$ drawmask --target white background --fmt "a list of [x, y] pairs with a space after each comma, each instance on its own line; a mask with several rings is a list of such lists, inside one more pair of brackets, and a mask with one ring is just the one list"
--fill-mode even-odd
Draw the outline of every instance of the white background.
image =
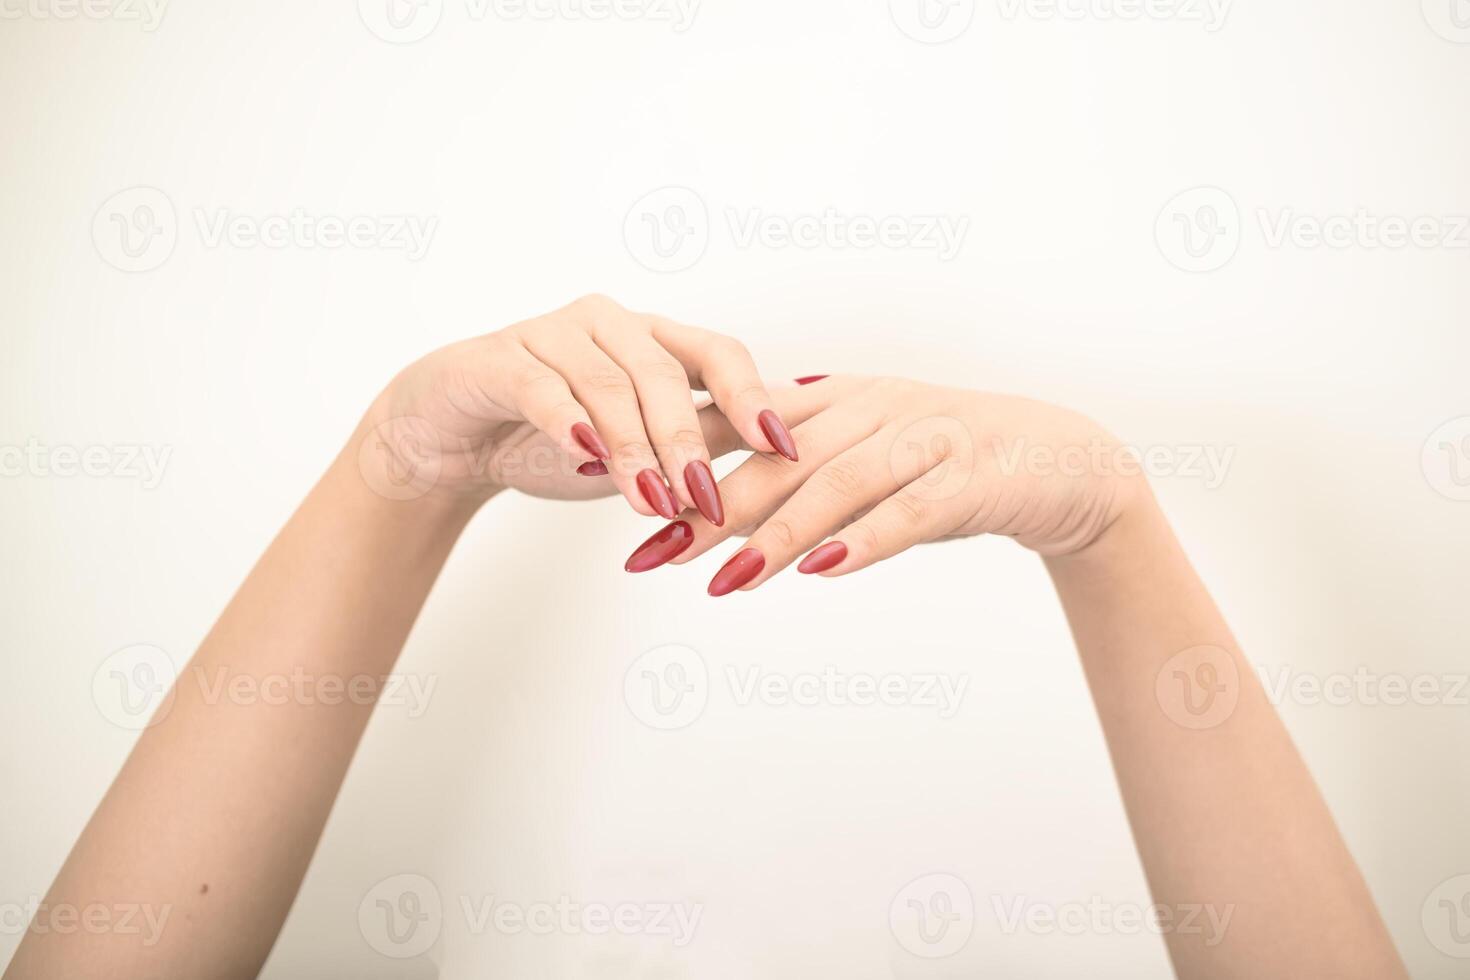
[[[56, 9], [8, 0], [0, 30], [0, 447], [144, 447], [172, 453], [158, 485], [128, 474], [62, 477], [27, 463], [1, 477], [0, 904], [42, 893], [136, 737], [93, 703], [92, 675], [114, 650], [148, 643], [184, 660], [385, 379], [419, 353], [594, 292], [741, 336], [773, 382], [812, 372], [886, 373], [1029, 394], [1086, 410], [1133, 444], [1234, 452], [1223, 484], [1181, 474], [1156, 480], [1159, 495], [1254, 662], [1292, 674], [1464, 675], [1469, 511], [1464, 446], [1430, 433], [1470, 413], [1465, 377], [1470, 248], [1454, 248], [1270, 245], [1280, 215], [1448, 216], [1470, 214], [1470, 139], [1463, 121], [1470, 53], [1445, 4], [1238, 0], [1215, 31], [1188, 19], [1044, 16], [1046, 8], [960, 1], [931, 45], [903, 0], [706, 0], [686, 31], [658, 19], [474, 16], [464, 0], [446, 0], [434, 31], [411, 45], [381, 40], [352, 2], [175, 3], [154, 30], [120, 17], [56, 19]], [[423, 717], [385, 707], [371, 724], [267, 976], [618, 977], [952, 977], [1168, 976], [1162, 941], [1150, 934], [1005, 932], [994, 905], [1149, 901], [1094, 716], [1060, 613], [1038, 560], [1004, 540], [930, 547], [841, 582], [783, 576], [753, 594], [711, 601], [703, 586], [728, 548], [685, 568], [627, 577], [621, 561], [654, 528], [618, 501], [566, 504], [500, 497], [471, 525], [429, 602], [399, 667], [439, 684]], [[1432, 927], [1435, 888], [1470, 869], [1470, 705], [1282, 704], [1414, 975], [1450, 978], [1465, 966]], [[942, 673], [970, 678], [962, 710], [736, 705], [724, 670], [819, 671], [827, 664], [872, 675]], [[696, 941], [681, 949], [658, 937], [475, 934], [458, 909], [492, 894], [498, 901], [683, 902], [704, 907]], [[236, 214], [414, 215], [438, 218], [426, 257], [389, 249], [209, 246], [196, 221], [224, 209]], [[970, 222], [958, 257], [917, 249], [740, 245], [727, 213], [793, 218], [830, 209], [850, 217], [949, 215]], [[643, 652], [671, 643], [696, 649], [713, 679], [703, 716], [678, 732], [647, 728], [624, 701], [624, 674]], [[415, 966], [379, 955], [358, 926], [358, 905], [378, 881], [400, 873], [424, 876], [446, 906], [437, 944]], [[949, 959], [915, 957], [889, 929], [889, 906], [912, 879], [954, 874], [974, 896], [973, 938]], [[691, 188], [708, 211], [707, 250], [689, 269], [655, 273], [624, 219], [645, 194], [669, 185]], [[163, 192], [177, 246], [155, 269], [123, 273], [105, 201], [138, 184]], [[1224, 192], [1222, 248], [1192, 273], [1169, 201], [1201, 185]], [[20, 941], [6, 922], [0, 958]]]

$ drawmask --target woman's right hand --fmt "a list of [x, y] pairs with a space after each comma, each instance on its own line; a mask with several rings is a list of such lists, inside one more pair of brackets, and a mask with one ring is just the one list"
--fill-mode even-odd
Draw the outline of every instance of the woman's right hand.
[[748, 447], [796, 459], [794, 444], [744, 346], [732, 338], [656, 316], [631, 312], [606, 297], [588, 296], [552, 313], [434, 351], [402, 372], [374, 402], [358, 444], [360, 468], [375, 492], [404, 501], [431, 494], [486, 499], [502, 487], [544, 497], [581, 500], [620, 492], [639, 514], [672, 518], [685, 507], [697, 510], [713, 527], [724, 524], [724, 512], [692, 391], [705, 390]]

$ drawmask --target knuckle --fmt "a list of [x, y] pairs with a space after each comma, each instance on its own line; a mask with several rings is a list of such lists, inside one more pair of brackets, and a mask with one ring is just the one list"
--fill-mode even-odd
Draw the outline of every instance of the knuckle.
[[584, 381], [588, 388], [601, 394], [612, 396], [631, 396], [634, 390], [631, 380], [627, 374], [620, 369], [612, 368], [602, 368], [594, 371], [585, 376]]
[[651, 449], [643, 439], [635, 436], [614, 437], [611, 447], [612, 454], [621, 459], [635, 458], [647, 459], [652, 456]]
[[828, 497], [841, 501], [851, 500], [859, 494], [864, 484], [862, 468], [850, 460], [837, 460], [829, 463], [819, 471], [819, 485]]
[[599, 293], [588, 293], [577, 298], [571, 305], [575, 308], [589, 312], [604, 312], [623, 309], [618, 303], [606, 295]]
[[849, 525], [843, 532], [843, 537], [853, 546], [853, 550], [865, 555], [872, 555], [877, 553], [879, 549], [879, 539], [873, 528], [864, 521], [858, 521]]
[[929, 512], [927, 503], [911, 493], [901, 492], [891, 497], [892, 511], [898, 520], [908, 529], [923, 523]]
[[638, 365], [637, 370], [640, 376], [653, 380], [670, 382], [687, 385], [689, 380], [686, 371], [679, 362], [671, 358], [652, 358]]
[[796, 539], [795, 531], [787, 521], [781, 519], [773, 518], [764, 525], [763, 532], [770, 540], [784, 549], [789, 549], [794, 543]]
[[663, 442], [676, 453], [687, 454], [702, 454], [705, 448], [703, 434], [699, 431], [692, 429], [679, 429], [669, 434]]

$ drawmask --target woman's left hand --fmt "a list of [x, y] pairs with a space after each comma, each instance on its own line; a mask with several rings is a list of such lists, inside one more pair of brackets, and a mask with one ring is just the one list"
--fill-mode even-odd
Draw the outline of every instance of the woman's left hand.
[[923, 542], [988, 533], [1005, 535], [1049, 558], [1078, 552], [1097, 541], [1132, 504], [1149, 496], [1135, 458], [1100, 426], [1069, 410], [1027, 399], [892, 379], [831, 377], [775, 394], [783, 416], [792, 422], [800, 462], [764, 455], [751, 457], [719, 484], [729, 517], [721, 528], [690, 512], [642, 546], [627, 563], [630, 572], [690, 561], [734, 535], [749, 534], [749, 541], [716, 574], [708, 589], [713, 596], [757, 587], [805, 554], [799, 571], [830, 576], [852, 573]]

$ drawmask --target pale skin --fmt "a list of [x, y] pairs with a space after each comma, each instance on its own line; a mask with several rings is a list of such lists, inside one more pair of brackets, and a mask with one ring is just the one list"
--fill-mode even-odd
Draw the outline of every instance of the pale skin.
[[[158, 935], [47, 929], [41, 913], [4, 975], [9, 980], [64, 976], [235, 978], [258, 974], [289, 910], [373, 705], [371, 695], [334, 704], [209, 699], [199, 675], [380, 677], [390, 670], [454, 541], [478, 510], [505, 488], [563, 500], [621, 493], [640, 514], [658, 513], [638, 486], [637, 474], [652, 468], [668, 481], [692, 541], [674, 561], [692, 561], [733, 534], [746, 534], [763, 561], [737, 589], [761, 588], [809, 551], [829, 543], [817, 574], [838, 579], [919, 543], [982, 534], [1004, 534], [1042, 555], [1072, 627], [1155, 903], [1176, 908], [1205, 903], [1232, 908], [1224, 936], [1178, 930], [1164, 933], [1176, 972], [1184, 978], [1406, 977], [1359, 872], [1305, 766], [1141, 477], [1094, 461], [1115, 459], [1113, 438], [1082, 416], [1039, 402], [889, 379], [832, 378], [768, 392], [743, 349], [730, 340], [594, 299], [434, 353], [391, 382], [231, 601], [98, 807], [46, 897], [47, 908], [137, 903], [170, 910]], [[1159, 682], [1181, 653], [1211, 649], [1212, 668], [1235, 666], [1231, 710], [1204, 726], [1173, 709]], [[755, 453], [722, 482], [723, 527], [702, 516], [682, 475], [688, 464], [740, 450]], [[797, 460], [781, 455], [759, 417], [771, 408], [792, 428]], [[594, 453], [569, 433], [576, 422], [593, 425], [611, 451], [602, 476]], [[1093, 463], [1065, 470], [1013, 452], [1018, 443]], [[710, 390], [714, 404], [695, 411], [695, 388]]]

